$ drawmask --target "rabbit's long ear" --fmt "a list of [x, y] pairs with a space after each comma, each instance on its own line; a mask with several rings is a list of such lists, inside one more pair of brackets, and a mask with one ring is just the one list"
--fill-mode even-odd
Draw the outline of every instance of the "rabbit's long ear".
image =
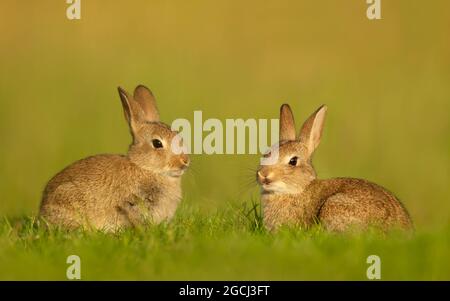
[[308, 156], [311, 156], [314, 151], [317, 147], [319, 145], [322, 134], [327, 107], [323, 105], [317, 109], [304, 123], [300, 131], [299, 137], [299, 141], [305, 144], [307, 148]]
[[144, 114], [138, 103], [135, 101], [133, 99], [123, 88], [119, 87], [118, 86], [118, 90], [122, 105], [124, 112], [125, 117], [130, 127], [131, 132], [133, 136], [139, 122], [142, 122], [144, 118]]
[[289, 105], [287, 104], [283, 104], [280, 109], [280, 135], [279, 140], [281, 141], [286, 140], [290, 141], [291, 140], [295, 140], [296, 136], [295, 123], [292, 111]]
[[150, 90], [146, 87], [142, 85], [138, 85], [140, 86], [137, 86], [134, 92], [134, 99], [138, 102], [142, 109], [144, 113], [145, 121], [147, 121], [154, 122], [159, 121], [159, 113], [156, 105], [156, 101], [155, 98]]

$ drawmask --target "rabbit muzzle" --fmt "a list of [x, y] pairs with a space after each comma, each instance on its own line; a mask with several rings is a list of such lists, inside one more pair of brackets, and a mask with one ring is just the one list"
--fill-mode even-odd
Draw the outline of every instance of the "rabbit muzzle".
[[272, 172], [265, 172], [261, 170], [260, 169], [257, 173], [257, 180], [263, 189], [263, 190], [270, 191], [273, 183], [274, 183], [274, 173]]
[[190, 160], [188, 156], [181, 156], [179, 159], [177, 166], [175, 169], [172, 169], [167, 172], [168, 175], [172, 177], [181, 177], [188, 168], [190, 164]]

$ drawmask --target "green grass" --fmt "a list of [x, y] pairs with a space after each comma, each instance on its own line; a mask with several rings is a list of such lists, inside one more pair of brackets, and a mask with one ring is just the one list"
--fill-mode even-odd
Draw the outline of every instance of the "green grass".
[[172, 223], [140, 229], [125, 231], [119, 234], [90, 233], [81, 231], [69, 233], [63, 231], [47, 230], [32, 218], [2, 221], [0, 225], [0, 279], [66, 279], [66, 257], [73, 254], [80, 256], [82, 280], [304, 280], [366, 280], [367, 256], [374, 254], [381, 257], [382, 280], [450, 280], [450, 269], [448, 258], [450, 251], [450, 241], [447, 228], [437, 232], [419, 232], [409, 238], [398, 234], [387, 237], [376, 233], [338, 235], [326, 233], [320, 228], [303, 231], [299, 229], [283, 229], [275, 234], [266, 233], [259, 225], [259, 218], [235, 205], [214, 214], [204, 214], [183, 205]]

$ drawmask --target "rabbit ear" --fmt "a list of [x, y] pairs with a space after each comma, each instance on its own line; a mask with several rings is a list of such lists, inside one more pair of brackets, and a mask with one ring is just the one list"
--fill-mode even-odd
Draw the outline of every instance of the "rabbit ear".
[[286, 140], [290, 141], [291, 140], [295, 140], [296, 138], [295, 123], [292, 111], [289, 105], [287, 104], [283, 104], [280, 109], [280, 136], [279, 140], [281, 141]]
[[136, 129], [137, 123], [138, 123], [144, 120], [144, 114], [141, 109], [137, 102], [133, 100], [133, 99], [123, 88], [119, 87], [118, 86], [118, 90], [124, 112], [125, 117], [130, 127], [131, 133], [132, 131], [133, 136]]
[[131, 114], [131, 110], [129, 102], [129, 98], [130, 98], [128, 94], [124, 89], [119, 86], [118, 89], [119, 94], [124, 112], [124, 115], [128, 123], [130, 124], [132, 119]]
[[314, 151], [317, 147], [319, 145], [322, 134], [327, 107], [323, 105], [317, 109], [304, 123], [301, 129], [299, 136], [299, 141], [305, 144], [307, 148], [308, 156], [311, 156]]
[[154, 122], [159, 121], [159, 113], [156, 105], [156, 101], [155, 98], [150, 90], [146, 87], [142, 85], [138, 85], [140, 86], [137, 86], [134, 92], [134, 99], [138, 102], [142, 109], [144, 113], [145, 122], [146, 121]]

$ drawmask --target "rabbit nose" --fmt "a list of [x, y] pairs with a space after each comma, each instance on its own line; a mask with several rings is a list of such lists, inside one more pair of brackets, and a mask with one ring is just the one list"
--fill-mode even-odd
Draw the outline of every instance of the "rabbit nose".
[[180, 161], [183, 166], [184, 167], [188, 168], [187, 167], [189, 166], [190, 162], [189, 158], [187, 157], [183, 158], [181, 158]]
[[272, 174], [273, 173], [268, 173], [270, 174], [266, 175], [260, 171], [258, 171], [257, 174], [258, 178], [260, 182], [260, 183], [265, 184], [269, 184], [271, 181], [270, 177]]

